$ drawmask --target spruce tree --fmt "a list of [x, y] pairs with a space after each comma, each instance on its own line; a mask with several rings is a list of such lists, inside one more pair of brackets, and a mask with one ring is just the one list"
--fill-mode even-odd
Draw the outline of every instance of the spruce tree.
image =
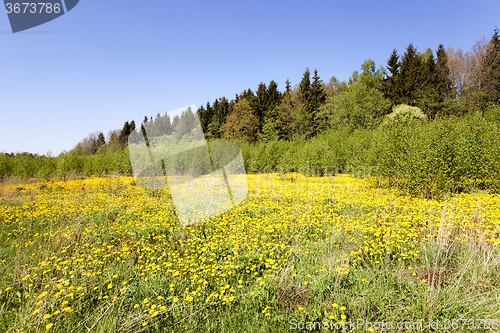
[[394, 49], [388, 61], [387, 69], [389, 70], [390, 75], [388, 75], [382, 80], [380, 88], [384, 95], [388, 98], [395, 104], [398, 102], [399, 96], [399, 81], [400, 67], [401, 65], [399, 60], [399, 56], [396, 49]]
[[[130, 135], [131, 131], [131, 127], [128, 121], [126, 121], [120, 133], [119, 138], [120, 146], [121, 148], [125, 148], [127, 146], [128, 136]], [[135, 123], [134, 126], [135, 128]]]
[[316, 135], [319, 130], [318, 112], [320, 106], [325, 103], [326, 98], [326, 94], [323, 87], [322, 82], [318, 74], [317, 69], [315, 69], [310, 91], [310, 96], [309, 107], [311, 126], [311, 135]]
[[256, 98], [253, 99], [250, 103], [252, 109], [259, 122], [260, 126], [262, 126], [264, 120], [264, 116], [266, 113], [268, 106], [269, 106], [268, 91], [267, 87], [265, 83], [261, 82], [258, 87], [256, 94]]
[[443, 44], [439, 44], [438, 48], [436, 52], [437, 56], [436, 67], [438, 79], [441, 85], [442, 91], [445, 98], [452, 97], [452, 85], [450, 73], [450, 70], [447, 64], [448, 60], [447, 54], [444, 48]]
[[500, 102], [500, 39], [499, 32], [498, 28], [495, 28], [494, 33], [490, 41], [487, 46], [486, 53], [482, 62], [481, 69], [482, 77], [483, 79], [481, 83], [481, 91], [487, 94], [489, 101], [496, 103]]
[[286, 84], [285, 89], [285, 93], [290, 91], [291, 89], [291, 84], [288, 78], [287, 79], [285, 83]]
[[311, 88], [310, 77], [310, 72], [308, 68], [307, 68], [303, 75], [303, 77], [300, 83], [299, 88], [300, 98], [301, 102], [304, 106], [305, 107], [309, 105], [310, 99], [310, 92]]
[[397, 82], [397, 90], [398, 92], [395, 104], [406, 104], [414, 106], [417, 104], [417, 100], [422, 91], [421, 91], [425, 81], [424, 72], [425, 68], [419, 55], [415, 47], [410, 43], [403, 57], [400, 71]]

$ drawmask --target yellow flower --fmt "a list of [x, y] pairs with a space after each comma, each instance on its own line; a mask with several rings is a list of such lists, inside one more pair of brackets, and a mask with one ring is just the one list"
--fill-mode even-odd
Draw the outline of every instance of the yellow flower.
[[45, 320], [46, 319], [48, 319], [52, 316], [49, 314], [48, 314], [44, 315]]
[[109, 285], [108, 283], [107, 289], [111, 289], [113, 286], [111, 282]]
[[46, 330], [48, 330], [53, 327], [53, 323], [50, 323], [46, 325]]
[[135, 308], [139, 307], [139, 304], [135, 304], [134, 307]]

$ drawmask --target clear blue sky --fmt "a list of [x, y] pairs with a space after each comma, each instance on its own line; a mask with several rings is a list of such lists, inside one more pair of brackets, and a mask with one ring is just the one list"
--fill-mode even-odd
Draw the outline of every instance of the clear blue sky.
[[177, 1], [82, 0], [72, 11], [55, 20], [24, 32], [12, 34], [6, 13], [0, 15], [0, 152], [25, 151], [42, 154], [51, 151], [53, 155], [72, 148], [91, 132], [101, 131], [106, 135], [109, 130], [121, 128], [126, 120], [141, 121], [145, 115], [151, 116], [192, 104], [199, 105], [223, 96], [230, 98], [248, 88], [255, 90], [261, 81], [267, 83], [274, 79], [283, 91], [287, 77], [293, 85], [299, 82], [306, 67], [318, 70], [320, 76], [326, 83], [332, 75], [344, 81], [368, 58], [372, 58], [378, 66], [385, 65], [394, 47], [402, 54], [411, 41], [419, 52], [429, 48], [435, 51], [440, 43], [468, 50], [483, 35], [489, 40], [496, 25], [500, 27], [500, 1], [428, 1]]

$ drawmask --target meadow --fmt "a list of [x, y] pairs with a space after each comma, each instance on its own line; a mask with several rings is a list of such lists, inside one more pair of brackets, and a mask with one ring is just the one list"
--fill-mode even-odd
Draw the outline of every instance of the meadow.
[[[298, 322], [309, 323], [310, 331], [321, 331], [315, 322], [331, 323], [330, 330], [355, 332], [384, 331], [376, 322], [408, 322], [401, 331], [428, 331], [428, 321], [440, 322], [437, 331], [496, 331], [500, 318], [500, 195], [483, 192], [452, 194], [440, 199], [416, 198], [380, 185], [377, 178], [358, 179], [345, 174], [329, 177], [307, 177], [297, 173], [247, 175], [249, 196], [233, 210], [196, 224], [180, 228], [169, 193], [163, 190], [146, 190], [136, 185], [132, 177], [109, 177], [62, 181], [4, 182], [0, 188], [0, 332], [288, 332], [298, 327]], [[360, 321], [366, 322], [354, 327], [341, 324]]]

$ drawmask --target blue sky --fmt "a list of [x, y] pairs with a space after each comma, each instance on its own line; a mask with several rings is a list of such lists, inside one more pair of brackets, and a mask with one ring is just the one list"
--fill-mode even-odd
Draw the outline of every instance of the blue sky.
[[201, 105], [223, 96], [230, 98], [248, 88], [255, 90], [260, 82], [276, 81], [280, 90], [284, 90], [286, 78], [297, 84], [306, 68], [317, 69], [321, 78], [327, 83], [332, 75], [344, 81], [368, 58], [372, 58], [378, 66], [385, 65], [394, 47], [402, 54], [410, 42], [420, 51], [430, 48], [435, 51], [440, 43], [468, 50], [482, 35], [489, 39], [496, 25], [500, 27], [500, 1], [285, 1], [174, 1], [82, 0], [72, 11], [55, 20], [24, 32], [12, 34], [6, 12], [0, 16], [0, 152], [28, 151], [33, 153], [57, 155], [64, 150], [69, 150], [90, 133], [121, 128], [126, 120], [141, 121], [145, 115], [151, 116], [192, 104]]

